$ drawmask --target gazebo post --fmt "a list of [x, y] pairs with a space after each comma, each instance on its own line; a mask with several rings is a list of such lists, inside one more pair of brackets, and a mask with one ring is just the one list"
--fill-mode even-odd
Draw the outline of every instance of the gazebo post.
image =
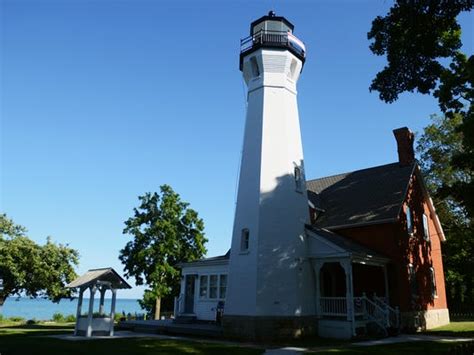
[[111, 319], [109, 332], [109, 336], [113, 336], [114, 334], [114, 321], [115, 315], [116, 297], [116, 289], [112, 288], [111, 287], [112, 295], [111, 308], [110, 319]]
[[102, 285], [100, 289], [100, 297], [99, 312], [101, 315], [104, 314], [104, 301], [106, 289], [106, 286], [104, 285]]
[[92, 333], [93, 310], [95, 293], [97, 288], [96, 287], [95, 285], [90, 287], [90, 294], [89, 305], [88, 318], [88, 322], [86, 334], [86, 337], [91, 337]]
[[78, 330], [80, 318], [82, 310], [83, 296], [84, 290], [86, 289], [81, 287], [79, 291], [79, 295], [77, 307], [76, 317], [76, 321], [74, 335], [78, 335]]

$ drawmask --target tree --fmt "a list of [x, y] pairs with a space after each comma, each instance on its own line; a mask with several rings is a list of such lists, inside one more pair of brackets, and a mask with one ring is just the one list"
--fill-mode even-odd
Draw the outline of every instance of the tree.
[[447, 296], [450, 307], [474, 304], [474, 261], [474, 224], [472, 219], [467, 218], [467, 213], [463, 206], [461, 205], [446, 192], [444, 186], [451, 185], [461, 181], [465, 181], [467, 177], [465, 171], [452, 163], [452, 157], [457, 155], [463, 149], [462, 140], [463, 136], [458, 128], [462, 121], [462, 115], [456, 114], [450, 119], [433, 115], [431, 124], [425, 128], [423, 134], [418, 142], [417, 150], [420, 155], [420, 166], [423, 172], [427, 186], [433, 198], [437, 213], [443, 223], [443, 227], [447, 236], [447, 242], [443, 248], [443, 256], [445, 268]]
[[472, 0], [435, 1], [429, 0], [397, 0], [386, 16], [375, 18], [368, 36], [371, 51], [377, 55], [386, 55], [388, 63], [375, 77], [370, 86], [370, 91], [378, 91], [380, 99], [389, 103], [396, 101], [401, 93], [416, 91], [423, 94], [431, 94], [437, 99], [441, 110], [447, 119], [452, 119], [456, 113], [462, 116], [462, 122], [456, 127], [462, 134], [462, 143], [463, 149], [452, 156], [452, 164], [467, 172], [467, 179], [446, 185], [445, 190], [463, 206], [471, 218], [474, 216], [474, 109], [473, 105], [474, 57], [468, 56], [461, 52], [461, 28], [456, 18], [462, 11], [470, 11], [473, 7]]
[[155, 300], [154, 315], [155, 319], [159, 319], [162, 298], [172, 294], [179, 286], [180, 274], [178, 263], [196, 260], [206, 253], [205, 244], [207, 240], [204, 235], [204, 223], [199, 217], [197, 212], [190, 208], [188, 203], [181, 201], [180, 197], [169, 185], [162, 185], [160, 189], [161, 195], [157, 193], [148, 193], [138, 197], [140, 204], [138, 208], [134, 208], [134, 216], [125, 221], [126, 226], [122, 233], [134, 236], [120, 252], [119, 258], [124, 265], [125, 275], [135, 277], [137, 285], [146, 285], [150, 288], [145, 291], [144, 297], [140, 305], [149, 305], [151, 300]]
[[3, 280], [3, 288], [0, 292], [0, 306], [4, 303], [8, 296], [24, 294], [31, 297], [46, 297], [57, 303], [63, 297], [71, 297], [72, 291], [64, 286], [77, 277], [74, 271], [74, 266], [78, 264], [78, 252], [66, 245], [54, 244], [48, 236], [46, 245], [39, 245], [27, 237], [25, 228], [16, 224], [4, 214], [0, 214], [0, 276]]

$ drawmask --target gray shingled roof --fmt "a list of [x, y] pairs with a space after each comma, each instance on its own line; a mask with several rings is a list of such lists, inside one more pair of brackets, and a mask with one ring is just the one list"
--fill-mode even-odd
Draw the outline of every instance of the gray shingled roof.
[[307, 181], [308, 197], [317, 208], [322, 210], [319, 214], [315, 224], [319, 228], [335, 229], [357, 225], [387, 222], [398, 217], [401, 205], [404, 201], [410, 179], [416, 163], [408, 166], [401, 166], [399, 162], [375, 167]]
[[223, 255], [212, 257], [196, 260], [195, 261], [179, 263], [178, 266], [189, 266], [193, 265], [198, 266], [202, 266], [215, 264], [219, 264], [223, 262], [228, 261], [230, 257], [230, 248], [227, 253]]
[[92, 269], [87, 271], [87, 272], [66, 286], [67, 288], [86, 287], [94, 284], [98, 281], [106, 281], [111, 282], [113, 288], [118, 289], [130, 289], [131, 287], [114, 269], [109, 267], [109, 268]]

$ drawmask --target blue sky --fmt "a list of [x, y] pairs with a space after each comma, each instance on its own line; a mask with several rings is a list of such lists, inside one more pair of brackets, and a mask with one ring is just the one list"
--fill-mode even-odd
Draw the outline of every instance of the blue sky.
[[[384, 104], [368, 88], [373, 77], [386, 61], [371, 54], [366, 36], [374, 17], [386, 13], [393, 2], [385, 0], [359, 1], [130, 1], [44, 1], [2, 0], [1, 5], [2, 57], [1, 90], [1, 211], [28, 228], [30, 238], [43, 243], [48, 235], [79, 250], [81, 255], [78, 273], [97, 267], [111, 266], [122, 272], [117, 253], [130, 238], [122, 234], [123, 224], [138, 203], [137, 196], [149, 191], [158, 191], [161, 184], [170, 184], [205, 220], [209, 256], [225, 253], [230, 244], [245, 113], [245, 89], [238, 66], [239, 39], [248, 35], [249, 23], [272, 9], [295, 23], [295, 34], [307, 44], [308, 56], [299, 84], [299, 106], [307, 178], [312, 178], [392, 162], [398, 159], [392, 129], [406, 125], [419, 133], [429, 122], [429, 115], [440, 111], [432, 97], [406, 93], [393, 105]], [[473, 52], [473, 30], [472, 15], [463, 14], [460, 19], [463, 27], [464, 51]], [[120, 293], [122, 297], [141, 297], [142, 287]]]

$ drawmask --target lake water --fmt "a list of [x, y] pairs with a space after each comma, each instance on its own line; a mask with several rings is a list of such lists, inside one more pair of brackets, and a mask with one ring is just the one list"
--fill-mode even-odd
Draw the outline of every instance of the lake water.
[[[18, 316], [26, 319], [47, 320], [51, 319], [54, 313], [61, 313], [66, 316], [71, 314], [76, 315], [77, 305], [77, 299], [71, 300], [66, 299], [62, 300], [57, 304], [45, 299], [32, 299], [24, 297], [18, 298], [9, 297], [0, 310], [0, 314], [4, 317], [9, 317]], [[116, 313], [120, 313], [125, 312], [125, 314], [145, 313], [140, 307], [136, 299], [118, 299], [116, 301]], [[87, 313], [89, 305], [89, 299], [84, 298], [82, 306], [82, 313]], [[104, 308], [106, 313], [110, 312], [111, 302], [110, 298], [106, 298]], [[97, 297], [94, 301], [94, 312], [98, 312], [99, 304]]]

